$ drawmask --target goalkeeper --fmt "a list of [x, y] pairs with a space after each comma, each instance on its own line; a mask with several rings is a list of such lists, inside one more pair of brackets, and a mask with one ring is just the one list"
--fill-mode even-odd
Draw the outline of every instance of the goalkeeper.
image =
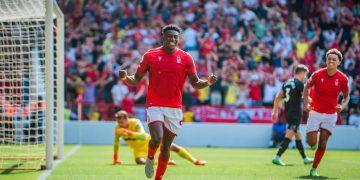
[[[113, 164], [120, 164], [122, 163], [118, 155], [119, 143], [121, 137], [132, 150], [134, 154], [136, 164], [145, 164], [147, 156], [148, 148], [148, 144], [150, 140], [150, 135], [146, 133], [140, 120], [135, 118], [129, 118], [126, 111], [120, 111], [115, 114], [115, 118], [117, 122], [115, 129], [115, 135], [113, 151], [114, 151], [113, 158]], [[172, 143], [170, 149], [170, 150], [175, 152], [181, 157], [189, 161], [195, 165], [205, 165], [207, 162], [195, 158], [184, 148], [176, 144]], [[169, 161], [169, 164], [175, 165], [177, 163], [174, 161]]]

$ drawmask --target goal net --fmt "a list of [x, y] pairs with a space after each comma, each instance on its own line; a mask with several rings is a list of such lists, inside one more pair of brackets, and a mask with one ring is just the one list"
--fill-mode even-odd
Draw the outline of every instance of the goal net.
[[63, 76], [63, 16], [55, 1], [49, 0], [0, 0], [0, 169], [30, 169], [51, 168], [54, 157], [62, 157], [63, 151]]

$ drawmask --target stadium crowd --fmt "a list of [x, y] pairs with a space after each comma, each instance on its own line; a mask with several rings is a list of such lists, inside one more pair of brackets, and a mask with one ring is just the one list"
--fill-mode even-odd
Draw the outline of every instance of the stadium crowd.
[[340, 68], [349, 78], [349, 85], [351, 89], [349, 106], [343, 115], [346, 119], [345, 124], [359, 122], [360, 102], [360, 2], [351, 0], [321, 0], [317, 1], [305, 0], [211, 0], [207, 1], [195, 0], [176, 1], [162, 0], [136, 0], [132, 1], [120, 0], [59, 0], [60, 5], [66, 17], [66, 55], [65, 60], [67, 108], [72, 111], [75, 119], [77, 103], [82, 102], [84, 109], [83, 119], [111, 119], [115, 109], [123, 109], [131, 113], [135, 104], [145, 104], [147, 80], [143, 80], [138, 87], [134, 88], [128, 86], [118, 79], [118, 69], [127, 69], [131, 74], [135, 71], [141, 59], [141, 55], [149, 49], [160, 45], [160, 31], [163, 26], [170, 23], [179, 24], [183, 29], [181, 47], [193, 56], [200, 76], [205, 77], [214, 72], [220, 78], [214, 86], [200, 90], [193, 90], [189, 84], [185, 85], [183, 101], [185, 107], [207, 104], [217, 106], [255, 107], [260, 106], [271, 107], [275, 96], [284, 81], [291, 76], [294, 65], [301, 63], [307, 65], [311, 73], [325, 65], [325, 53], [327, 49], [337, 48], [343, 53], [344, 59]]

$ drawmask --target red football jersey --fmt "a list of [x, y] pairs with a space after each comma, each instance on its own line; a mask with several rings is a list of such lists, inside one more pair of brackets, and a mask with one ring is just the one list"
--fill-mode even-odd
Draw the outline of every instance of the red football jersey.
[[343, 73], [338, 70], [333, 76], [328, 76], [326, 68], [322, 68], [317, 71], [313, 74], [308, 82], [310, 86], [314, 85], [314, 92], [315, 96], [312, 100], [312, 109], [317, 112], [322, 113], [332, 114], [336, 112], [336, 108], [338, 101], [339, 93], [342, 92], [345, 94], [349, 93], [348, 81], [347, 77]]
[[195, 73], [196, 71], [195, 65], [193, 59], [190, 54], [178, 48], [174, 53], [170, 54], [165, 52], [162, 47], [160, 47], [155, 49], [151, 49], [144, 54], [142, 61], [138, 67], [137, 72], [143, 73], [149, 71], [149, 84], [147, 92], [146, 101], [146, 106], [158, 106], [165, 107], [182, 108], [182, 96], [184, 84], [186, 79], [187, 75]]

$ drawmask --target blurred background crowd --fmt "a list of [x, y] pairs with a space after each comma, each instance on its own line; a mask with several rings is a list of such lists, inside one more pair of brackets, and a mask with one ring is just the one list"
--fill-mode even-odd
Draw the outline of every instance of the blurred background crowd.
[[184, 28], [180, 47], [190, 53], [195, 60], [199, 76], [203, 78], [214, 72], [220, 79], [214, 86], [200, 90], [194, 90], [187, 81], [183, 98], [184, 108], [188, 110], [195, 106], [204, 105], [245, 108], [254, 107], [272, 107], [272, 103], [283, 82], [292, 76], [293, 67], [300, 63], [307, 65], [311, 73], [325, 65], [325, 54], [327, 49], [338, 48], [345, 56], [340, 68], [349, 78], [349, 85], [351, 89], [349, 106], [343, 113], [343, 124], [355, 124], [360, 122], [360, 42], [360, 2], [356, 0], [242, 0], [211, 0], [207, 1], [197, 0], [171, 1], [167, 0], [58, 0], [66, 18], [65, 48], [66, 98], [67, 112], [71, 119], [79, 119], [78, 104], [82, 103], [83, 109], [81, 119], [88, 120], [111, 120], [115, 110], [122, 109], [134, 114], [134, 106], [144, 105], [145, 101], [147, 82], [146, 78], [136, 87], [129, 87], [117, 78], [119, 69], [127, 69], [130, 74], [135, 72], [143, 53], [149, 49], [161, 45], [160, 36], [161, 27], [172, 22]]

